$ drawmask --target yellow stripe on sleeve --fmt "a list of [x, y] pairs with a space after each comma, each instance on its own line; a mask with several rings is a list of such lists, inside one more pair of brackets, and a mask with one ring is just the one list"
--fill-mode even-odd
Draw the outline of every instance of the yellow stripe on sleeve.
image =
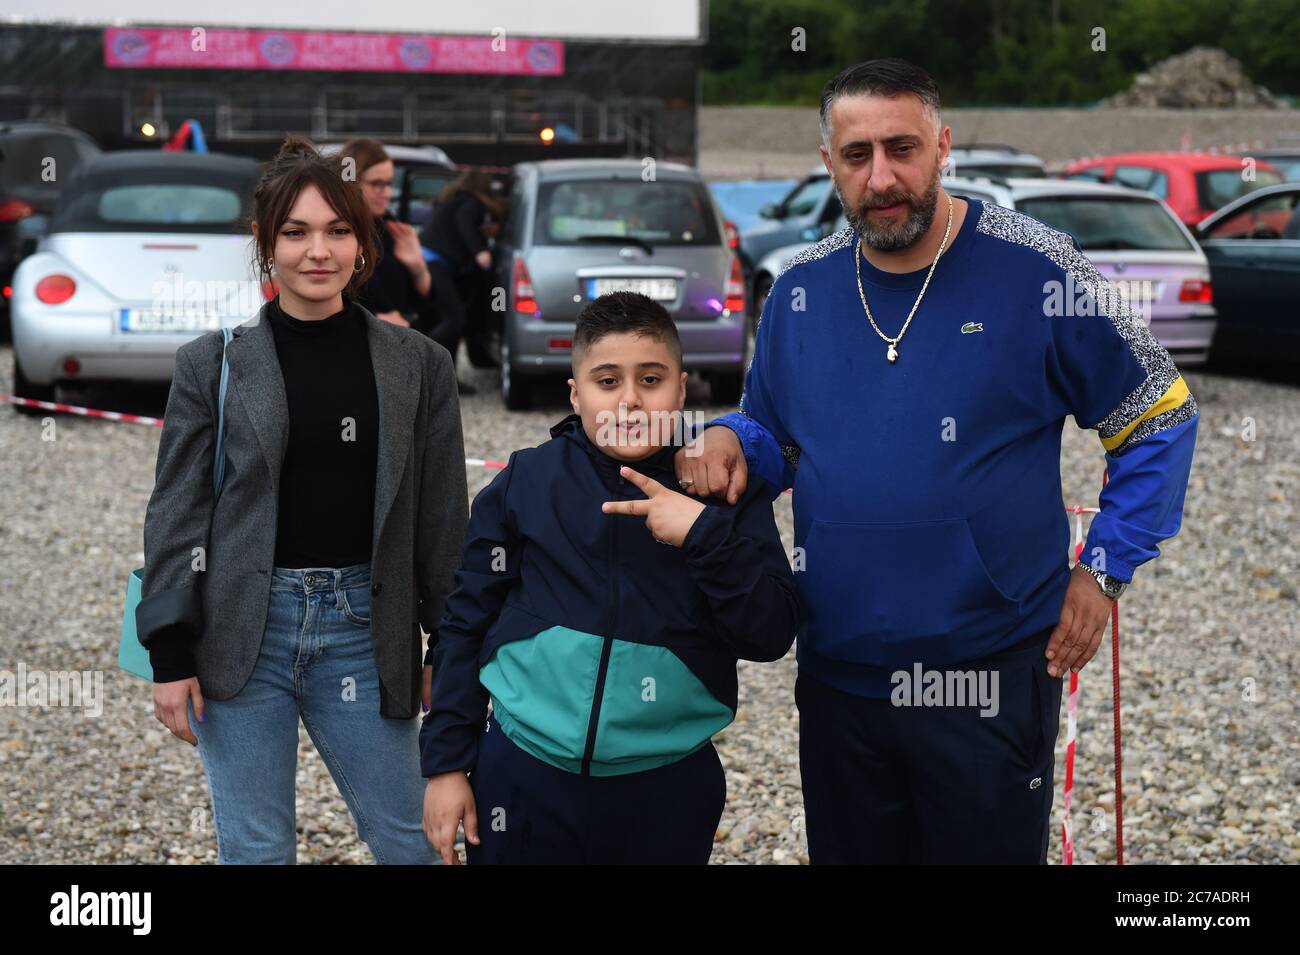
[[1183, 378], [1180, 374], [1162, 396], [1148, 409], [1115, 435], [1109, 438], [1102, 438], [1102, 444], [1105, 450], [1109, 452], [1119, 447], [1141, 423], [1177, 408], [1189, 397], [1189, 390]]

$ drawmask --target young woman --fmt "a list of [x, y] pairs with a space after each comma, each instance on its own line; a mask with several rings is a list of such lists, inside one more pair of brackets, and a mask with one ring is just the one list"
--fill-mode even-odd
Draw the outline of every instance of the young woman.
[[226, 350], [230, 374], [224, 412], [224, 481], [214, 500], [212, 477], [223, 341], [220, 333], [208, 333], [179, 348], [144, 528], [145, 573], [136, 626], [153, 664], [155, 714], [173, 734], [199, 748], [212, 796], [219, 860], [224, 863], [293, 863], [296, 847], [294, 774], [300, 718], [355, 817], [359, 834], [379, 862], [428, 863], [436, 860], [423, 835], [417, 717], [422, 694], [426, 707], [431, 670], [421, 666], [421, 628], [434, 633], [457, 563], [467, 520], [467, 493], [456, 381], [448, 352], [417, 332], [378, 319], [354, 300], [378, 258], [371, 214], [355, 181], [344, 180], [340, 158], [322, 158], [310, 143], [288, 137], [255, 191], [252, 228], [261, 278], [278, 281], [278, 295], [238, 329]]

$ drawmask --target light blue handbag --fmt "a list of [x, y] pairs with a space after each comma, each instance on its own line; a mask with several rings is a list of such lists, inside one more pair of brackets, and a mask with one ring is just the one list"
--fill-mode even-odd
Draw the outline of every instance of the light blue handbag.
[[[136, 622], [136, 608], [141, 600], [144, 567], [132, 571], [128, 578], [120, 635], [118, 665], [124, 671], [147, 681], [153, 682], [153, 672], [148, 651], [138, 640]], [[226, 351], [233, 334], [231, 328], [222, 328], [223, 350], [219, 389], [218, 414], [213, 475], [214, 502], [221, 492], [224, 476], [224, 409], [229, 373]]]

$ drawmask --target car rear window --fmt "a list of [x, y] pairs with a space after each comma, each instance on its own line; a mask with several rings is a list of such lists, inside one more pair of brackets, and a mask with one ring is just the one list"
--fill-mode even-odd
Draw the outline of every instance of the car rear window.
[[50, 228], [52, 232], [110, 231], [245, 234], [255, 174], [241, 175], [218, 171], [191, 169], [154, 169], [144, 168], [100, 173], [93, 171], [70, 184], [60, 199]]
[[975, 177], [983, 176], [995, 178], [1047, 178], [1044, 167], [1034, 164], [1014, 164], [979, 161], [963, 161], [956, 159], [952, 163], [953, 175]]
[[1055, 196], [1023, 199], [1017, 202], [1016, 209], [1053, 228], [1072, 234], [1084, 252], [1122, 250], [1185, 251], [1195, 248], [1174, 219], [1159, 202], [1140, 198], [1114, 197]]
[[49, 194], [56, 195], [60, 184], [68, 179], [85, 161], [99, 154], [96, 147], [78, 137], [53, 133], [14, 133], [0, 139], [0, 190], [7, 194], [23, 197]]
[[1289, 157], [1285, 158], [1275, 157], [1271, 157], [1267, 160], [1281, 171], [1286, 181], [1295, 181], [1300, 180], [1300, 157]]
[[1272, 170], [1256, 169], [1254, 182], [1243, 180], [1242, 169], [1225, 169], [1199, 172], [1195, 174], [1199, 203], [1202, 209], [1217, 210], [1228, 203], [1261, 187], [1277, 184], [1283, 181], [1281, 176]]
[[815, 176], [808, 179], [793, 188], [780, 204], [784, 211], [784, 217], [801, 217], [811, 213], [821, 206], [826, 196], [832, 189], [832, 179], [828, 176]]
[[540, 245], [572, 245], [604, 241], [611, 237], [627, 237], [653, 245], [680, 245], [703, 246], [721, 243], [720, 234], [710, 198], [703, 184], [684, 180], [661, 180], [646, 182], [639, 179], [610, 179], [606, 180], [573, 180], [544, 183], [540, 185], [534, 242]]

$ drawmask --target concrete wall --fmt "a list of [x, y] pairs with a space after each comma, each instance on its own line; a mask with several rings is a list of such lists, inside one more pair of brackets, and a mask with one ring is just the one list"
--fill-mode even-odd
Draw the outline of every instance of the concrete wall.
[[[1186, 129], [1193, 149], [1259, 140], [1259, 145], [1300, 145], [1300, 110], [1046, 109], [948, 109], [943, 112], [944, 121], [953, 128], [953, 142], [973, 141], [1005, 143], [1040, 156], [1052, 164], [1093, 154], [1140, 150], [1180, 150]], [[730, 179], [801, 176], [820, 161], [817, 150], [820, 143], [816, 107], [703, 107], [700, 111], [700, 168], [709, 178]]]

